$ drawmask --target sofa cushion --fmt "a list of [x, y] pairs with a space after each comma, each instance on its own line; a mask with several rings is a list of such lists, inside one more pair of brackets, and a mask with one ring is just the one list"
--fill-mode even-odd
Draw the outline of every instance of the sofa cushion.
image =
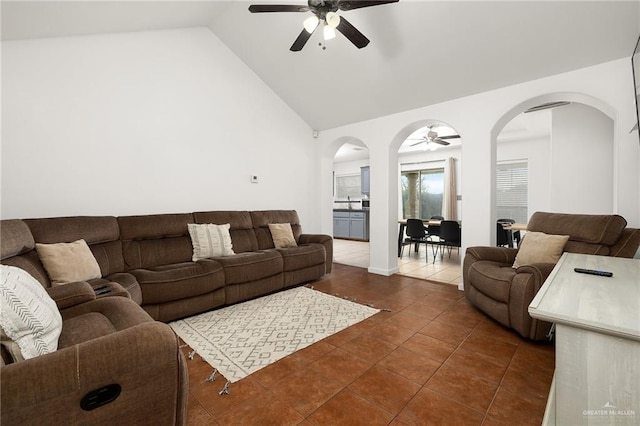
[[251, 214], [247, 211], [209, 211], [205, 212], [196, 212], [193, 214], [195, 223], [230, 224], [230, 234], [234, 253], [252, 252], [258, 250], [258, 244], [253, 226]]
[[269, 224], [278, 223], [290, 223], [295, 240], [298, 241], [302, 232], [297, 212], [294, 210], [269, 210], [267, 211], [252, 211], [251, 214], [252, 221], [258, 245], [258, 249], [262, 250], [266, 249], [275, 248], [272, 235], [269, 229]]
[[32, 219], [23, 220], [29, 227], [36, 243], [42, 243], [47, 244], [65, 242], [71, 242], [81, 239], [85, 240], [99, 265], [103, 276], [118, 272], [124, 272], [124, 263], [120, 238], [120, 231], [116, 217], [106, 216], [91, 217], [85, 216]]
[[551, 235], [539, 232], [528, 232], [523, 238], [517, 253], [513, 268], [517, 268], [524, 265], [539, 263], [557, 263], [563, 252], [563, 250], [569, 239], [569, 235]]
[[1, 232], [0, 244], [1, 250], [1, 259], [4, 259], [25, 253], [35, 248], [35, 242], [30, 230], [26, 223], [24, 221], [17, 219], [13, 219], [11, 220], [2, 220], [0, 228]]
[[325, 247], [321, 244], [308, 244], [306, 245], [277, 249], [281, 255], [283, 260], [283, 267], [285, 272], [298, 270], [325, 263]]
[[298, 246], [294, 237], [290, 223], [278, 223], [276, 224], [268, 224], [269, 231], [270, 231], [275, 248], [279, 249], [283, 248], [294, 247]]
[[229, 230], [231, 225], [227, 223], [223, 225], [209, 224], [188, 224], [188, 230], [191, 238], [193, 249], [193, 254], [192, 259], [194, 262], [201, 259], [211, 258], [221, 256], [229, 256], [235, 254], [232, 248], [232, 242]]
[[117, 217], [121, 230], [121, 237], [123, 241], [123, 253], [127, 271], [131, 269], [148, 268], [191, 261], [193, 251], [187, 225], [194, 222], [192, 214], [161, 214], [159, 215], [129, 216]]
[[51, 280], [52, 284], [64, 284], [70, 282], [85, 281], [101, 277], [101, 271], [99, 266], [85, 240], [81, 239], [70, 243], [60, 243], [48, 244], [36, 243], [36, 251]]
[[0, 326], [9, 338], [19, 345], [24, 360], [56, 351], [58, 346], [58, 341], [62, 328], [62, 319], [55, 302], [51, 298], [39, 282], [22, 269], [6, 265], [0, 265], [1, 274], [0, 281]]
[[146, 269], [138, 269], [130, 271], [136, 278], [141, 288], [143, 304], [149, 304], [162, 303], [199, 295], [211, 292], [224, 286], [224, 274], [220, 263], [210, 260], [202, 260], [197, 262], [187, 262], [158, 266]]
[[536, 212], [531, 216], [527, 227], [528, 231], [541, 232], [548, 234], [561, 235], [569, 235], [571, 241], [580, 241], [586, 243], [597, 244], [601, 244], [609, 246], [615, 244], [621, 236], [627, 224], [626, 220], [622, 217], [618, 215], [597, 215]]
[[235, 284], [243, 284], [258, 280], [278, 274], [283, 271], [283, 259], [279, 252], [274, 249], [261, 251], [241, 253], [234, 256], [215, 258], [215, 261], [220, 263], [224, 268], [225, 281], [226, 285]]
[[508, 303], [511, 283], [513, 278], [516, 274], [514, 268], [506, 266], [500, 263], [491, 261], [476, 261], [470, 267], [468, 273], [468, 281], [476, 290], [494, 300], [499, 302]]

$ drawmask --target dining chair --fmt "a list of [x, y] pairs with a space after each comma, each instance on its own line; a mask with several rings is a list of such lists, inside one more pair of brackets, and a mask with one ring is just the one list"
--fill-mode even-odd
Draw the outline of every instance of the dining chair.
[[[432, 250], [434, 257], [434, 261], [438, 250], [440, 246], [440, 225], [429, 225], [427, 228], [427, 239], [432, 245]], [[430, 220], [437, 220], [441, 221], [445, 219], [443, 216], [435, 215], [430, 217]]]
[[496, 225], [496, 246], [501, 247], [501, 246], [510, 247], [514, 247], [513, 243], [515, 242], [515, 247], [518, 246], [521, 238], [520, 231], [515, 231], [504, 229], [503, 224], [511, 224], [515, 223], [515, 219], [498, 219]]
[[[419, 250], [419, 244], [424, 243], [426, 248], [427, 242], [427, 235], [423, 221], [420, 219], [415, 219], [411, 218], [407, 219], [406, 228], [406, 234], [408, 238], [405, 239], [405, 243], [408, 243], [409, 246], [414, 245], [416, 254]], [[403, 253], [404, 247], [404, 243], [402, 247], [401, 258]]]
[[444, 254], [444, 248], [448, 248], [449, 257], [450, 259], [452, 248], [454, 247], [458, 250], [458, 254], [461, 246], [461, 229], [459, 224], [457, 221], [447, 220], [442, 220], [440, 226], [440, 236], [441, 242], [440, 244], [443, 248], [442, 257]]

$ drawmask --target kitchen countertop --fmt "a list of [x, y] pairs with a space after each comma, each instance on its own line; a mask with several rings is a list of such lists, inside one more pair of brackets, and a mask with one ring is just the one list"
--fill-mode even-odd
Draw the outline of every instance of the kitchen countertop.
[[365, 213], [369, 212], [369, 210], [357, 209], [339, 208], [334, 208], [333, 211], [336, 212], [365, 212]]

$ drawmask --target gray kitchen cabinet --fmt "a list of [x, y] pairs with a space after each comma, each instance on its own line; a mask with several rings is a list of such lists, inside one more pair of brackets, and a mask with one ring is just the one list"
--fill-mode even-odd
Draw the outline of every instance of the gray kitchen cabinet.
[[334, 237], [339, 238], [350, 238], [350, 212], [334, 211], [333, 220], [333, 233]]
[[364, 194], [369, 195], [370, 193], [370, 167], [368, 166], [365, 166], [361, 167], [361, 193]]
[[369, 237], [368, 220], [368, 212], [360, 211], [338, 210], [334, 210], [333, 217], [333, 234], [335, 238], [343, 238], [363, 240], [368, 241]]

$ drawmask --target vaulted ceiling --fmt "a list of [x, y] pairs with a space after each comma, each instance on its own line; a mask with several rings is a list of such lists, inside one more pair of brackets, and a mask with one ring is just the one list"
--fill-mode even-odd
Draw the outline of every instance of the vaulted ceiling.
[[252, 14], [247, 11], [250, 4], [306, 4], [305, 0], [295, 1], [264, 0], [247, 1], [107, 1], [42, 2], [2, 0], [2, 40], [8, 40], [207, 26], [313, 129], [323, 130], [416, 108], [630, 56], [640, 33], [640, 3], [633, 1], [422, 1], [402, 0], [398, 3], [340, 12], [372, 41], [368, 46], [359, 50], [341, 35], [326, 42], [326, 49], [320, 48], [321, 34], [317, 30], [301, 52], [293, 53], [288, 49], [302, 29], [302, 21], [311, 13], [274, 13]]

